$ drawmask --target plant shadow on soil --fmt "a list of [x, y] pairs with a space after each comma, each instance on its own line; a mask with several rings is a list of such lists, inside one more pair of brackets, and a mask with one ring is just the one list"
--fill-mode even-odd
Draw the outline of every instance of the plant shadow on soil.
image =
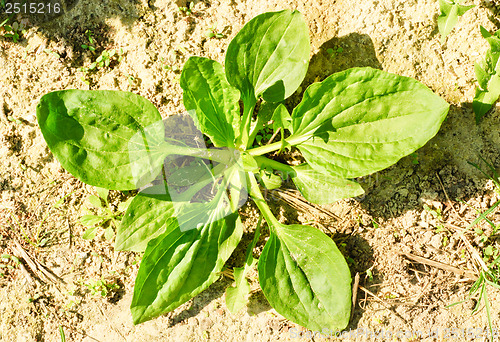
[[[19, 14], [11, 17], [10, 23], [21, 22], [27, 28], [34, 28], [49, 42], [55, 42], [58, 46], [57, 52], [61, 58], [67, 59], [72, 67], [81, 67], [83, 55], [91, 53], [82, 48], [82, 45], [90, 45], [87, 30], [93, 34], [95, 51], [93, 55], [97, 56], [115, 42], [110, 39], [113, 29], [105, 21], [111, 18], [118, 18], [124, 26], [130, 28], [141, 16], [138, 6], [141, 3], [137, 0], [120, 0], [116, 1], [108, 0], [96, 2], [89, 0], [51, 0], [50, 3], [62, 4], [63, 10], [61, 14]], [[18, 44], [27, 48], [27, 39], [21, 39]], [[10, 17], [3, 13], [0, 17], [0, 22]]]
[[493, 1], [486, 0], [482, 0], [479, 6], [487, 8], [491, 13], [488, 15], [488, 19], [493, 23], [494, 23], [498, 30], [499, 27], [500, 29], [500, 7]]

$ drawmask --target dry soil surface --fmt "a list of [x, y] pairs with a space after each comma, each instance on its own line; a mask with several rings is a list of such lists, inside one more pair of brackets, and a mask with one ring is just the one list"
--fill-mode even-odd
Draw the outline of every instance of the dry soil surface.
[[[477, 6], [463, 15], [443, 45], [437, 27], [438, 0], [313, 0], [309, 1], [287, 0], [175, 1], [159, 0], [83, 0], [66, 2], [70, 9], [62, 16], [45, 21], [36, 18], [22, 20], [26, 28], [17, 42], [0, 32], [0, 255], [16, 255], [20, 248], [60, 278], [53, 278], [32, 272], [24, 257], [20, 265], [7, 257], [0, 260], [0, 341], [60, 341], [63, 330], [67, 341], [284, 341], [309, 340], [309, 333], [275, 313], [259, 290], [255, 274], [250, 275], [253, 291], [246, 309], [235, 315], [228, 313], [224, 299], [225, 288], [232, 283], [225, 275], [206, 291], [172, 312], [138, 326], [132, 324], [129, 306], [141, 255], [114, 251], [112, 241], [105, 241], [102, 228], [91, 242], [81, 238], [85, 228], [78, 222], [88, 206], [87, 197], [96, 191], [65, 172], [49, 151], [36, 122], [35, 111], [39, 98], [47, 92], [63, 89], [116, 89], [132, 91], [149, 99], [165, 117], [184, 113], [179, 78], [184, 61], [193, 54], [222, 61], [230, 40], [248, 20], [262, 12], [296, 8], [304, 14], [310, 30], [311, 60], [309, 71], [299, 91], [286, 103], [291, 107], [300, 101], [302, 92], [310, 84], [338, 71], [357, 66], [369, 66], [418, 79], [451, 104], [449, 115], [437, 136], [421, 149], [386, 170], [359, 180], [367, 190], [365, 196], [316, 209], [301, 210], [279, 200], [272, 204], [283, 223], [307, 222], [330, 233], [348, 260], [353, 276], [360, 275], [356, 306], [347, 332], [357, 329], [358, 339], [369, 338], [365, 331], [408, 332], [395, 340], [438, 340], [426, 334], [454, 335], [457, 341], [467, 339], [463, 332], [477, 333], [488, 326], [484, 301], [473, 315], [476, 300], [466, 298], [473, 281], [461, 274], [465, 269], [473, 279], [480, 269], [473, 254], [483, 255], [487, 246], [498, 250], [491, 226], [483, 221], [476, 226], [485, 232], [483, 236], [472, 229], [461, 238], [460, 233], [482, 212], [499, 200], [491, 181], [469, 164], [484, 158], [497, 167], [500, 163], [500, 109], [495, 108], [476, 126], [471, 106], [475, 90], [474, 63], [483, 57], [489, 45], [480, 35], [479, 24], [493, 32], [500, 27], [500, 7], [493, 1], [465, 0]], [[123, 59], [113, 58], [110, 67], [84, 72], [104, 49], [123, 50]], [[500, 293], [492, 287], [486, 287], [493, 324], [499, 329]], [[242, 209], [247, 232], [255, 230], [256, 210], [250, 203]], [[228, 265], [237, 266], [252, 235], [247, 235]], [[126, 195], [111, 191], [110, 204], [114, 211]], [[96, 52], [81, 47], [88, 43], [88, 29], [92, 33]], [[500, 214], [495, 211], [488, 218], [497, 226], [500, 222]], [[223, 38], [207, 38], [210, 29], [222, 34]], [[192, 5], [192, 15], [177, 10]], [[266, 239], [262, 238], [255, 251], [257, 257]], [[409, 258], [406, 252], [426, 259], [420, 261]], [[424, 335], [409, 338], [419, 331]], [[464, 304], [446, 306], [464, 300]], [[326, 337], [314, 336], [316, 342]]]

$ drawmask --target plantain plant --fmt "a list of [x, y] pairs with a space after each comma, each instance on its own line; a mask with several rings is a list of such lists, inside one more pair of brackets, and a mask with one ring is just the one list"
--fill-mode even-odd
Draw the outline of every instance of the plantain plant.
[[[37, 118], [46, 142], [63, 167], [83, 182], [103, 188], [119, 190], [141, 189], [128, 208], [117, 232], [115, 249], [144, 252], [135, 284], [131, 308], [134, 323], [138, 324], [175, 309], [207, 288], [218, 278], [224, 265], [242, 238], [243, 229], [238, 210], [249, 197], [257, 205], [271, 232], [258, 261], [259, 282], [268, 302], [283, 316], [309, 329], [316, 330], [325, 328], [336, 331], [347, 327], [351, 308], [351, 276], [345, 259], [328, 236], [311, 226], [280, 223], [266, 202], [260, 189], [280, 186], [282, 179], [289, 177], [307, 200], [320, 205], [363, 194], [363, 188], [352, 179], [386, 168], [422, 146], [436, 134], [450, 106], [417, 80], [370, 68], [354, 68], [334, 74], [308, 87], [300, 103], [290, 114], [283, 102], [297, 90], [306, 75], [310, 52], [308, 28], [302, 15], [296, 11], [285, 10], [261, 14], [247, 23], [228, 45], [224, 68], [217, 62], [203, 57], [190, 57], [185, 64], [180, 79], [185, 107], [197, 128], [204, 134], [205, 138], [185, 136], [174, 131], [165, 134], [165, 125], [157, 109], [143, 97], [127, 92], [100, 90], [93, 91], [67, 90], [51, 92], [42, 97], [37, 108]], [[305, 162], [295, 166], [268, 158], [270, 153], [293, 146], [300, 151]], [[258, 133], [271, 127], [282, 132], [279, 141], [260, 146], [255, 142]]]

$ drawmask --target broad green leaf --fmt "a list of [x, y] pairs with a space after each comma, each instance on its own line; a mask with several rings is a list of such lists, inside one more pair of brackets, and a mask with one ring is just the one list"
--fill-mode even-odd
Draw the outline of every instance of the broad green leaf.
[[283, 104], [279, 102], [272, 102], [262, 101], [259, 108], [257, 116], [258, 120], [260, 118], [262, 123], [266, 123], [271, 120], [272, 120], [274, 113], [279, 106]]
[[235, 132], [239, 132], [240, 111], [238, 101], [240, 96], [238, 90], [234, 88], [227, 82], [222, 66], [215, 61], [206, 58], [198, 57], [190, 57], [184, 65], [180, 80], [180, 85], [184, 91], [183, 96], [184, 105], [201, 131], [205, 134], [210, 137], [215, 146], [222, 147], [234, 147]]
[[219, 273], [241, 239], [242, 233], [242, 226], [239, 215], [235, 213], [225, 217], [205, 223], [201, 227], [183, 232], [179, 229], [167, 229], [165, 233], [150, 241], [147, 247], [136, 279], [131, 307], [134, 324], [138, 324], [175, 309], [210, 286], [213, 282], [219, 278]]
[[270, 304], [284, 317], [313, 331], [320, 331], [326, 328], [336, 332], [346, 327], [349, 321], [351, 305], [351, 277], [349, 269], [345, 260], [333, 241], [320, 231], [310, 226], [292, 225], [286, 226], [281, 224], [273, 227], [273, 231], [263, 250], [258, 263], [259, 279], [262, 290]]
[[296, 145], [313, 169], [342, 178], [353, 178], [366, 175], [385, 168], [395, 163], [401, 158], [421, 147], [436, 134], [448, 111], [449, 105], [424, 85], [413, 79], [370, 68], [353, 68], [332, 75], [322, 82], [311, 85], [306, 91], [301, 102], [292, 113], [293, 126], [292, 135], [285, 140], [290, 144]]
[[467, 6], [459, 4], [459, 0], [453, 0], [449, 1], [445, 0], [439, 0], [440, 12], [438, 19], [438, 28], [441, 35], [441, 43], [444, 43], [446, 37], [452, 30], [458, 21], [458, 17], [461, 16], [470, 9], [476, 6], [472, 5]]
[[476, 93], [473, 102], [473, 108], [475, 115], [476, 123], [479, 123], [480, 119], [489, 111], [500, 95], [500, 30], [491, 35], [485, 28], [481, 26], [481, 32], [483, 37], [487, 40], [490, 45], [490, 49], [488, 50], [484, 59], [475, 65], [475, 71], [479, 86], [480, 87], [476, 87]]
[[239, 89], [245, 103], [251, 102], [260, 97], [269, 102], [280, 102], [292, 95], [302, 82], [308, 68], [310, 48], [307, 24], [302, 15], [297, 11], [284, 10], [279, 12], [270, 12], [259, 15], [252, 19], [242, 28], [229, 45], [225, 60], [226, 76], [230, 84]]
[[233, 270], [235, 281], [235, 287], [230, 287], [226, 289], [226, 294], [225, 298], [226, 302], [226, 305], [230, 312], [234, 314], [238, 312], [245, 306], [247, 301], [246, 297], [250, 292], [251, 289], [249, 284], [245, 277], [245, 267], [235, 267]]
[[134, 197], [123, 217], [117, 230], [115, 245], [115, 250], [126, 250], [138, 252], [144, 251], [149, 241], [154, 238], [165, 232], [165, 229], [169, 228], [173, 229], [177, 228], [177, 222], [174, 216], [174, 208], [165, 185], [157, 185], [150, 188], [147, 188]]
[[338, 200], [362, 195], [364, 192], [363, 188], [357, 183], [353, 181], [332, 176], [330, 173], [322, 173], [312, 168], [306, 164], [301, 164], [303, 165], [293, 167], [295, 174], [292, 178], [293, 182], [304, 197], [310, 202], [318, 204], [326, 204], [333, 203]]
[[103, 188], [121, 190], [132, 190], [147, 184], [159, 174], [165, 155], [159, 148], [164, 138], [164, 127], [160, 115], [154, 105], [144, 98], [129, 92], [101, 90], [90, 91], [80, 90], [65, 90], [48, 93], [42, 97], [37, 107], [37, 119], [44, 137], [51, 151], [66, 170], [85, 183]]
[[[145, 210], [147, 215], [159, 208], [164, 207], [157, 214], [167, 212], [166, 219], [145, 217], [145, 223], [136, 225], [137, 229], [124, 228], [137, 236], [146, 236], [145, 230], [155, 230], [156, 235], [162, 222], [164, 226], [162, 233], [148, 243], [134, 289], [134, 296], [131, 307], [133, 318], [136, 324], [150, 319], [160, 314], [174, 309], [206, 288], [218, 278], [219, 272], [241, 238], [242, 229], [235, 202], [240, 200], [242, 181], [246, 182], [241, 164], [230, 166], [220, 164], [214, 167], [214, 175], [219, 167], [225, 170], [220, 179], [213, 179], [210, 188], [217, 192], [209, 202], [205, 196], [199, 201], [191, 201], [197, 199], [195, 195], [210, 184], [202, 181], [193, 185], [183, 192], [177, 193], [177, 189], [166, 183], [169, 189], [153, 188], [146, 189], [155, 201], [161, 199], [160, 203], [146, 200]], [[154, 219], [158, 220], [158, 224], [151, 224]], [[228, 195], [228, 189], [231, 194], [231, 199]], [[134, 208], [132, 203], [129, 209]], [[164, 195], [159, 197], [162, 191]]]

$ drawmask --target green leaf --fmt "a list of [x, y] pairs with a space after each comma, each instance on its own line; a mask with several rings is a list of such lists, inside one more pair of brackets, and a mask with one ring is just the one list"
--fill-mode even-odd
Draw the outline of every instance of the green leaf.
[[441, 43], [444, 43], [446, 37], [452, 30], [458, 21], [458, 17], [463, 15], [467, 11], [476, 6], [472, 5], [468, 6], [460, 5], [457, 0], [446, 1], [448, 0], [439, 0], [440, 12], [438, 19], [438, 28], [441, 35]]
[[64, 168], [80, 180], [88, 184], [109, 189], [122, 190], [136, 189], [150, 182], [159, 174], [165, 155], [159, 148], [164, 139], [164, 126], [160, 115], [154, 105], [141, 96], [128, 92], [101, 90], [92, 91], [76, 90], [65, 90], [48, 93], [42, 97], [37, 108], [37, 119], [48, 146]]
[[260, 170], [258, 176], [257, 176], [266, 189], [271, 190], [276, 189], [280, 187], [282, 183], [282, 180], [280, 176], [276, 175], [273, 173], [266, 170]]
[[476, 91], [472, 106], [475, 114], [476, 123], [479, 123], [482, 117], [492, 108], [493, 104], [497, 101], [500, 94], [500, 77], [497, 75], [492, 76], [488, 85], [489, 91], [483, 91], [476, 87]]
[[[150, 193], [144, 195], [152, 199], [145, 199], [135, 216], [145, 216], [132, 229], [126, 225], [127, 213], [123, 221], [124, 231], [129, 231], [122, 236], [133, 236], [132, 241], [142, 236], [150, 236], [152, 230], [156, 234], [164, 221], [163, 233], [148, 243], [142, 264], [137, 277], [131, 309], [135, 324], [151, 319], [160, 314], [174, 309], [206, 288], [218, 278], [218, 273], [240, 240], [242, 232], [241, 223], [237, 212], [241, 189], [246, 180], [241, 164], [236, 163], [230, 167], [223, 164], [215, 165], [213, 173], [221, 175], [220, 179], [211, 179], [212, 185], [208, 187], [216, 191], [211, 200], [194, 201], [199, 190], [206, 189], [210, 182], [200, 182], [190, 187], [186, 191], [178, 193], [176, 188], [166, 183], [165, 188], [155, 187], [144, 189]], [[164, 214], [167, 219], [147, 216], [162, 206], [162, 210], [156, 211], [157, 216]], [[139, 207], [131, 204], [129, 211]], [[229, 199], [228, 190], [232, 194]], [[142, 244], [145, 239], [140, 239]]]
[[476, 123], [479, 123], [480, 119], [489, 111], [500, 95], [500, 29], [492, 36], [485, 28], [481, 26], [481, 32], [483, 37], [487, 40], [490, 45], [490, 49], [488, 50], [484, 59], [475, 65], [475, 71], [479, 86], [480, 87], [476, 87], [476, 91], [472, 106], [475, 114]]
[[240, 311], [246, 304], [246, 297], [250, 292], [251, 289], [249, 284], [245, 277], [245, 267], [236, 267], [233, 269], [235, 281], [235, 287], [230, 287], [226, 289], [226, 294], [225, 298], [226, 302], [226, 305], [230, 312], [234, 314]]
[[[421, 147], [436, 134], [448, 111], [449, 105], [424, 85], [413, 79], [370, 68], [354, 68], [331, 75], [322, 82], [313, 84], [305, 92], [302, 100], [292, 113], [293, 126], [292, 135], [285, 140], [292, 145], [296, 145], [312, 168], [342, 178], [353, 178], [366, 175], [385, 168], [395, 163], [401, 158]], [[331, 126], [332, 130], [322, 129]]]
[[255, 138], [255, 140], [261, 139], [262, 137], [258, 138], [257, 134], [263, 130], [266, 126], [267, 122], [271, 120], [274, 112], [281, 103], [274, 102], [270, 102], [262, 101], [259, 108], [256, 120], [252, 124], [250, 131], [250, 136]]
[[281, 128], [281, 141], [282, 145], [279, 151], [279, 154], [284, 147], [290, 147], [286, 142], [285, 137], [285, 129], [291, 130], [292, 126], [292, 119], [286, 107], [281, 103], [276, 109], [274, 113], [272, 118], [274, 121], [273, 127], [274, 131], [275, 131]]
[[296, 173], [292, 178], [292, 180], [304, 197], [310, 202], [318, 204], [326, 204], [333, 203], [340, 199], [354, 197], [362, 195], [364, 192], [363, 188], [357, 183], [353, 181], [332, 176], [330, 173], [323, 173], [312, 168], [306, 164], [301, 164], [303, 165], [292, 167]]
[[[140, 192], [131, 203], [120, 224], [116, 238], [115, 249], [120, 250], [143, 251], [149, 240], [169, 230], [178, 228], [182, 231], [192, 230], [199, 227], [207, 222], [213, 221], [215, 216], [221, 218], [235, 212], [246, 200], [245, 182], [242, 166], [238, 164], [226, 168], [226, 165], [220, 164], [213, 169], [215, 174], [221, 174], [222, 182], [215, 178], [205, 179], [189, 187], [184, 192], [178, 192], [176, 187], [168, 183], [147, 188]], [[204, 201], [193, 201], [202, 189], [206, 189], [208, 184], [215, 192], [210, 201], [206, 201], [206, 194], [202, 193]], [[228, 187], [231, 193], [230, 199], [227, 194]], [[223, 173], [218, 172], [219, 169], [225, 169]]]
[[109, 241], [112, 240], [112, 239], [114, 235], [114, 231], [112, 227], [110, 225], [107, 229], [106, 227], [104, 234], [105, 240]]
[[92, 226], [101, 222], [104, 219], [100, 216], [94, 215], [83, 215], [79, 220], [82, 225], [85, 226]]
[[279, 12], [268, 12], [255, 17], [246, 24], [230, 43], [227, 50], [225, 62], [226, 76], [230, 84], [239, 89], [245, 103], [253, 101], [261, 96], [268, 102], [280, 102], [292, 95], [302, 82], [308, 68], [310, 48], [307, 24], [302, 15], [297, 11], [284, 10]]
[[242, 225], [238, 214], [234, 213], [218, 220], [204, 223], [200, 228], [182, 232], [179, 228], [169, 230], [148, 243], [136, 280], [131, 307], [134, 324], [138, 324], [175, 309], [210, 286], [213, 282], [219, 278], [219, 273], [227, 260], [241, 239], [242, 233]]
[[90, 195], [87, 200], [92, 205], [97, 208], [102, 208], [103, 206], [100, 198], [94, 195]]
[[104, 188], [96, 187], [96, 189], [95, 189], [98, 195], [101, 199], [103, 199], [106, 204], [108, 203], [107, 200], [109, 192], [109, 190]]
[[252, 156], [247, 153], [243, 153], [241, 156], [244, 170], [248, 172], [257, 172], [259, 171], [259, 167], [256, 161], [253, 156]]
[[271, 120], [273, 119], [273, 115], [276, 110], [282, 103], [278, 102], [272, 102], [262, 101], [260, 105], [259, 110], [257, 116], [261, 123], [266, 123]]
[[251, 289], [249, 284], [245, 277], [248, 272], [253, 268], [257, 261], [253, 256], [253, 251], [260, 237], [260, 230], [262, 219], [262, 217], [259, 217], [253, 240], [247, 248], [244, 268], [242, 267], [234, 268], [235, 287], [230, 287], [226, 289], [226, 305], [231, 313], [235, 314], [245, 306], [247, 302], [247, 296], [250, 292]]
[[180, 85], [184, 91], [183, 96], [184, 105], [201, 131], [205, 134], [210, 137], [215, 146], [222, 147], [234, 147], [235, 132], [239, 132], [240, 113], [238, 104], [239, 96], [238, 90], [232, 87], [226, 80], [222, 66], [215, 61], [206, 58], [196, 57], [190, 57], [184, 65], [180, 80]]
[[263, 291], [270, 304], [284, 317], [313, 331], [321, 331], [326, 328], [335, 331], [345, 328], [349, 322], [351, 305], [351, 275], [346, 262], [333, 241], [324, 234], [310, 226], [274, 224], [271, 235], [265, 246], [258, 263], [259, 279]]
[[123, 212], [127, 210], [132, 201], [133, 201], [134, 197], [130, 197], [126, 201], [118, 203], [118, 211], [119, 211]]
[[176, 186], [189, 186], [197, 183], [204, 180], [212, 177], [209, 166], [202, 162], [196, 162], [191, 165], [186, 166], [176, 169], [168, 178], [168, 184]]
[[140, 252], [145, 250], [148, 242], [152, 239], [164, 233], [166, 229], [177, 229], [177, 222], [174, 216], [174, 208], [168, 191], [165, 185], [158, 185], [143, 190], [138, 195], [134, 197], [122, 219], [116, 233], [115, 250], [126, 250]]
[[91, 227], [93, 228], [88, 228], [82, 235], [82, 239], [87, 240], [92, 240], [95, 238], [97, 231], [97, 227]]
[[275, 110], [273, 114], [272, 119], [274, 121], [273, 128], [275, 131], [279, 128], [290, 130], [292, 126], [292, 120], [290, 115], [286, 107], [282, 104], [280, 104]]

